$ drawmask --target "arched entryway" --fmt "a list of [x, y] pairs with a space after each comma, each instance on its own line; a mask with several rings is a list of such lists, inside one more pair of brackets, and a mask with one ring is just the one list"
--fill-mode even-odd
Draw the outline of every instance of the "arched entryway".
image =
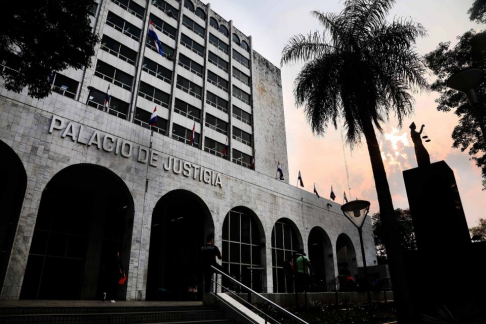
[[298, 249], [303, 249], [303, 244], [301, 235], [295, 223], [286, 218], [280, 218], [275, 224], [272, 230], [271, 242], [272, 252], [272, 264], [273, 286], [274, 293], [286, 293], [294, 291], [293, 281], [287, 276], [286, 278], [284, 267], [284, 261], [287, 259], [294, 260], [294, 254], [300, 250]]
[[199, 258], [200, 247], [205, 243], [205, 237], [210, 233], [214, 233], [214, 224], [209, 210], [205, 203], [194, 193], [184, 190], [174, 190], [161, 197], [154, 209], [152, 218], [147, 283], [147, 300], [185, 300], [190, 298], [187, 291], [189, 281], [200, 279]]
[[315, 286], [316, 291], [327, 291], [327, 283], [335, 277], [334, 268], [334, 262], [332, 245], [328, 235], [321, 227], [317, 226], [310, 231], [308, 242], [309, 260], [310, 258], [314, 273], [314, 277], [313, 281]]
[[351, 240], [348, 235], [343, 233], [338, 236], [336, 244], [336, 248], [338, 267], [338, 271], [339, 275], [350, 275], [354, 278], [356, 278], [358, 271], [355, 248]]
[[[257, 216], [249, 209], [245, 207], [235, 207], [229, 211], [225, 218], [223, 225], [222, 238], [222, 244], [223, 268], [231, 275], [245, 285], [258, 292], [262, 292], [265, 279], [265, 241], [263, 228], [261, 223]], [[229, 282], [223, 281], [223, 285], [227, 286]]]
[[[107, 168], [90, 164], [79, 164], [67, 167], [55, 175], [49, 182], [43, 191], [21, 292], [20, 299], [101, 299], [103, 292], [107, 289], [106, 271], [115, 256], [119, 251], [124, 269], [128, 273], [133, 222], [133, 199], [125, 183], [114, 173]], [[126, 299], [126, 285], [119, 287], [116, 296], [109, 296], [110, 299]]]
[[3, 286], [4, 281], [10, 255], [25, 194], [27, 182], [27, 175], [23, 165], [20, 159], [14, 151], [5, 143], [0, 140], [0, 293]]

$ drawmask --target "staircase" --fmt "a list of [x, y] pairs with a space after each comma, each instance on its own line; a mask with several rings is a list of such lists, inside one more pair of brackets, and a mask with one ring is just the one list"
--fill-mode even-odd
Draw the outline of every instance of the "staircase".
[[142, 302], [137, 303], [141, 305], [133, 306], [134, 303], [124, 305], [100, 303], [95, 306], [79, 306], [72, 302], [58, 302], [59, 306], [41, 306], [35, 305], [29, 306], [29, 301], [25, 301], [25, 304], [21, 306], [5, 306], [5, 303], [0, 303], [0, 323], [13, 323], [18, 324], [27, 323], [50, 324], [92, 324], [145, 323], [163, 323], [180, 324], [184, 323], [199, 324], [235, 324], [235, 322], [224, 317], [224, 312], [215, 308], [199, 305], [175, 305], [177, 306], [166, 305], [158, 306], [153, 303], [146, 305]]

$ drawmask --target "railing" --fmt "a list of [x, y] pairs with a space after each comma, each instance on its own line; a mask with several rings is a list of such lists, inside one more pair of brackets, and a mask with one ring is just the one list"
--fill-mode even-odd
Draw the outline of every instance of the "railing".
[[[308, 324], [308, 323], [263, 296], [220, 270], [212, 265], [211, 267], [217, 276], [215, 280], [212, 279], [213, 284], [221, 287], [223, 291], [227, 293], [232, 295], [234, 299], [239, 301], [243, 305], [257, 313], [264, 318], [265, 322], [275, 323], [280, 324], [277, 320], [266, 313], [262, 310], [258, 308], [251, 304], [251, 294], [255, 295], [258, 299], [265, 303], [266, 307], [270, 306], [283, 315], [295, 322], [303, 324]], [[218, 282], [217, 277], [218, 274], [222, 276], [226, 279], [239, 286], [243, 292], [245, 290], [248, 294], [248, 301], [246, 301], [228, 288], [223, 286]], [[219, 300], [224, 301], [217, 293], [213, 292], [210, 293]], [[248, 319], [248, 316], [242, 312], [235, 309], [237, 311]]]
[[[172, 138], [173, 138], [179, 141], [190, 145], [192, 144], [190, 139], [188, 139], [184, 137], [180, 136], [176, 134], [172, 134]], [[198, 142], [195, 141], [194, 144], [194, 146], [198, 146], [199, 145]]]
[[120, 112], [113, 108], [109, 107], [105, 107], [105, 105], [103, 104], [98, 103], [91, 100], [88, 100], [87, 105], [92, 107], [98, 110], [105, 112], [109, 114], [125, 120], [127, 119], [127, 114]]
[[244, 139], [233, 134], [232, 138], [245, 144], [249, 146], [251, 146], [251, 142], [248, 141]]
[[246, 99], [241, 96], [238, 95], [233, 92], [233, 96], [238, 99], [240, 100], [248, 105], [250, 105], [250, 104], [249, 100]]
[[234, 113], [231, 115], [237, 119], [251, 126], [251, 122], [238, 115]]
[[147, 129], [154, 131], [158, 132], [156, 133], [165, 134], [166, 132], [166, 130], [162, 128], [156, 126], [152, 126], [148, 123], [135, 118], [134, 119], [134, 123], [139, 125]]
[[210, 83], [214, 85], [222, 90], [226, 92], [228, 92], [228, 89], [223, 87], [224, 86], [222, 86], [217, 82], [213, 80], [211, 80], [208, 76], [207, 81]]
[[204, 35], [195, 29], [194, 26], [191, 26], [184, 22], [182, 22], [183, 25], [194, 32], [195, 33], [201, 37], [204, 38]]
[[178, 64], [187, 70], [193, 73], [202, 78], [204, 76], [201, 73], [195, 70], [191, 67], [188, 66], [180, 61], [179, 60]]
[[226, 135], [227, 133], [227, 131], [218, 127], [215, 125], [213, 125], [207, 122], [205, 122], [205, 126], [206, 126], [211, 129]]
[[217, 43], [213, 41], [210, 38], [209, 43], [213, 45], [219, 49], [226, 54], [228, 54], [228, 50], [223, 47], [219, 46], [219, 43]]
[[155, 28], [170, 38], [175, 39], [175, 35], [172, 34], [165, 30], [164, 28], [154, 24]]
[[233, 162], [237, 164], [241, 165], [247, 168], [252, 169], [252, 165], [242, 161], [242, 160], [241, 156], [240, 158], [233, 158]]
[[143, 16], [129, 8], [123, 4], [118, 1], [114, 0], [111, 1], [116, 4], [130, 13], [141, 19], [143, 19]]
[[138, 95], [141, 97], [158, 104], [159, 105], [163, 106], [163, 107], [167, 108], [169, 107], [168, 104], [150, 95], [144, 93], [140, 91], [139, 91]]
[[199, 123], [200, 122], [200, 118], [193, 116], [188, 112], [183, 111], [177, 108], [174, 108], [174, 111], [179, 114], [186, 117]]
[[165, 77], [159, 72], [157, 72], [147, 68], [148, 67], [142, 67], [142, 70], [151, 75], [155, 76], [155, 77], [160, 79], [169, 84], [171, 84], [171, 80]]
[[129, 28], [127, 28], [125, 29], [119, 26], [108, 20], [106, 22], [107, 26], [108, 25], [122, 33], [133, 39], [137, 41], [141, 40], [140, 39], [139, 37], [134, 35], [129, 32]]
[[221, 69], [226, 72], [228, 72], [228, 69], [224, 67], [217, 62], [213, 61], [212, 59], [208, 58], [208, 61], [214, 65], [215, 65]]
[[181, 40], [180, 43], [187, 48], [199, 55], [199, 56], [203, 57], [203, 53], [202, 53], [198, 51], [190, 45]]
[[76, 94], [67, 90], [68, 89], [62, 89], [64, 88], [54, 85], [52, 85], [52, 91], [53, 91], [69, 98], [74, 99], [75, 99]]
[[250, 86], [250, 82], [246, 82], [248, 81], [241, 79], [243, 78], [240, 78], [235, 74], [232, 75], [238, 80], [244, 84], [248, 86]]
[[222, 158], [227, 159], [227, 155], [223, 155], [221, 152], [217, 151], [214, 149], [207, 147], [205, 147], [204, 150], [205, 151], [211, 154]]
[[117, 80], [113, 77], [108, 76], [98, 71], [95, 71], [95, 75], [98, 77], [102, 78], [102, 79], [114, 84], [123, 88], [124, 89], [131, 91], [131, 86], [128, 85]]
[[185, 87], [179, 84], [176, 84], [176, 88], [177, 88], [185, 92], [190, 94], [199, 99], [203, 98], [201, 97], [202, 96], [196, 93], [197, 92], [192, 91], [192, 89], [185, 88]]
[[206, 103], [207, 103], [222, 111], [226, 113], [228, 112], [227, 108], [221, 106], [216, 103], [213, 102], [208, 99], [207, 98]]
[[89, 100], [87, 104], [92, 107], [96, 109], [101, 111], [105, 111], [105, 108], [103, 104], [100, 104], [96, 102]]
[[120, 112], [110, 107], [107, 108], [107, 113], [109, 113], [109, 114], [125, 120], [127, 119], [127, 114]]
[[101, 48], [105, 51], [106, 51], [111, 54], [126, 62], [131, 63], [129, 64], [135, 65], [135, 61], [126, 57], [118, 52], [117, 52], [103, 44], [102, 44]]
[[236, 61], [242, 65], [249, 69], [250, 68], [249, 63], [246, 63], [242, 61], [244, 60], [239, 60], [238, 58], [233, 56], [233, 57], [235, 60]]

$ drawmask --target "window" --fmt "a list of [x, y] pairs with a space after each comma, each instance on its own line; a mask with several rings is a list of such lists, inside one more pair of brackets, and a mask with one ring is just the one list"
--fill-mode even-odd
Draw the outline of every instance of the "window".
[[200, 77], [204, 76], [203, 75], [203, 66], [193, 61], [184, 55], [180, 53], [179, 56], [179, 65], [190, 71]]
[[236, 118], [244, 123], [245, 123], [251, 126], [251, 115], [243, 110], [233, 105], [232, 109], [233, 115]]
[[217, 30], [219, 30], [219, 25], [215, 18], [211, 17], [210, 18], [210, 26], [211, 26]]
[[183, 20], [182, 22], [184, 26], [193, 31], [197, 34], [203, 38], [205, 37], [205, 28], [196, 23], [191, 19], [184, 15], [183, 16]]
[[175, 103], [175, 109], [174, 107], [175, 112], [195, 121], [199, 123], [200, 122], [201, 110], [183, 101], [176, 98]]
[[239, 45], [240, 45], [240, 40], [238, 36], [234, 33], [233, 32], [232, 38], [233, 42], [234, 42]]
[[249, 86], [250, 86], [250, 77], [246, 75], [246, 74], [234, 67], [233, 68], [233, 75], [236, 79]]
[[126, 120], [128, 112], [129, 107], [129, 103], [127, 103], [113, 96], [110, 96], [109, 108], [106, 108], [104, 104], [106, 96], [106, 92], [102, 92], [96, 89], [91, 88], [88, 98], [88, 105], [102, 111], [106, 111], [110, 114]]
[[249, 105], [250, 105], [250, 95], [245, 92], [237, 87], [233, 85], [233, 95], [234, 97], [239, 99], [245, 103]]
[[300, 248], [295, 231], [291, 224], [283, 220], [278, 220], [273, 228], [271, 239], [272, 260], [273, 280], [274, 292], [279, 293], [294, 292], [290, 279], [287, 283], [285, 277], [285, 273], [283, 267], [284, 261], [288, 258], [292, 259], [294, 255]]
[[229, 36], [229, 32], [227, 28], [223, 25], [220, 25], [219, 31], [224, 35], [227, 37]]
[[164, 12], [170, 17], [174, 18], [176, 20], [179, 15], [179, 11], [175, 8], [163, 0], [152, 0], [152, 4], [159, 9]]
[[131, 0], [112, 0], [112, 2], [113, 2], [124, 9], [137, 17], [141, 19], [143, 19], [145, 13], [145, 9]]
[[201, 99], [202, 95], [202, 89], [201, 87], [186, 79], [179, 75], [177, 77], [177, 83], [176, 87], [181, 90], [199, 99]]
[[79, 82], [76, 81], [63, 75], [59, 74], [56, 73], [52, 87], [52, 91], [53, 91], [62, 95], [68, 97], [72, 99], [75, 99], [79, 83]]
[[188, 9], [189, 11], [194, 12], [195, 6], [194, 8], [194, 4], [190, 1], [188, 0], [184, 0], [184, 7]]
[[152, 126], [150, 126], [149, 122], [151, 117], [151, 113], [145, 110], [138, 107], [137, 106], [134, 119], [134, 123], [139, 125], [145, 128], [150, 129], [159, 133], [164, 134], [166, 133], [167, 125], [167, 120], [164, 119], [159, 116], [157, 117], [157, 121], [156, 125]]
[[100, 60], [98, 60], [97, 65], [95, 71], [95, 75], [107, 81], [123, 88], [123, 89], [132, 90], [133, 76], [119, 70], [107, 64]]
[[226, 113], [227, 113], [228, 109], [228, 101], [225, 100], [208, 91], [207, 90], [206, 103], [207, 103]]
[[209, 37], [209, 42], [221, 50], [225, 53], [228, 54], [228, 45], [212, 34], [210, 32]]
[[227, 62], [221, 58], [210, 51], [209, 50], [208, 61], [211, 63], [215, 65], [221, 69], [226, 72], [228, 72], [228, 62]]
[[228, 81], [214, 73], [208, 70], [207, 78], [208, 82], [209, 82], [214, 85], [226, 92], [228, 92]]
[[226, 150], [227, 150], [226, 145], [225, 145], [210, 138], [206, 136], [205, 138], [204, 145], [204, 151], [222, 158], [227, 159], [228, 157]]
[[164, 67], [145, 57], [144, 58], [143, 64], [142, 66], [142, 70], [170, 84], [171, 84], [172, 76], [172, 71]]
[[150, 14], [150, 18], [153, 23], [155, 28], [162, 32], [164, 34], [173, 39], [175, 39], [177, 33], [177, 29], [160, 19], [156, 16], [152, 14]]
[[104, 50], [130, 64], [134, 65], [137, 57], [137, 52], [121, 44], [115, 40], [105, 35], [103, 35], [101, 42], [101, 48]]
[[252, 158], [251, 156], [239, 151], [235, 149], [233, 149], [232, 152], [233, 159], [232, 161], [237, 164], [241, 165], [247, 168], [251, 169], [253, 168], [252, 163]]
[[203, 57], [204, 55], [204, 47], [196, 42], [194, 41], [189, 37], [184, 34], [181, 34], [181, 44], [185, 46], [197, 54]]
[[195, 14], [203, 20], [205, 21], [206, 19], [206, 15], [204, 11], [200, 8], [197, 8]]
[[157, 89], [150, 85], [142, 81], [140, 83], [139, 91], [138, 95], [146, 99], [166, 108], [168, 108], [169, 107], [170, 95], [162, 91]]
[[227, 135], [228, 123], [218, 118], [207, 113], [206, 114], [206, 119], [205, 126], [223, 134]]
[[95, 2], [94, 1], [89, 9], [89, 14], [94, 17], [96, 17], [97, 10], [98, 8], [98, 3]]
[[[162, 42], [159, 43], [162, 45], [162, 50], [168, 59], [172, 59], [170, 58], [173, 57], [174, 53], [174, 49]], [[153, 39], [151, 37], [147, 37], [146, 40], [146, 46], [158, 53], [155, 47]]]
[[[251, 268], [262, 268], [262, 257], [261, 234], [256, 222], [254, 218], [243, 208], [237, 208], [231, 210], [227, 215], [223, 223], [222, 239], [222, 255], [223, 257], [222, 264], [227, 273], [231, 273], [235, 275], [236, 279], [240, 281], [245, 285], [258, 292], [262, 291], [261, 273], [254, 270], [252, 275]], [[223, 286], [228, 286], [223, 279]]]
[[250, 68], [250, 61], [239, 53], [233, 49], [233, 58], [238, 62], [244, 66], [248, 68]]
[[250, 52], [250, 50], [249, 46], [246, 42], [246, 41], [243, 40], [241, 43], [241, 46], [245, 51]]
[[233, 139], [237, 140], [249, 146], [251, 146], [251, 135], [248, 133], [234, 126], [233, 127]]
[[[192, 129], [188, 129], [182, 126], [178, 125], [174, 123], [173, 125], [173, 129], [172, 138], [173, 138], [179, 141], [187, 144], [192, 145], [191, 139], [192, 135]], [[194, 145], [198, 146], [199, 142], [200, 134], [196, 132], [194, 132]]]
[[122, 33], [128, 36], [137, 41], [139, 41], [140, 40], [141, 30], [133, 25], [125, 21], [125, 20], [109, 11], [106, 23], [110, 26]]

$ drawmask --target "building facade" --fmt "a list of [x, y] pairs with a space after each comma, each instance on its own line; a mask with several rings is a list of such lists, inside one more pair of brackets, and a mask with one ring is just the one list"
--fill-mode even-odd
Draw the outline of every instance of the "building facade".
[[[25, 91], [17, 94], [0, 87], [0, 165], [4, 180], [0, 186], [0, 201], [4, 212], [0, 215], [1, 299], [96, 299], [105, 288], [106, 270], [118, 251], [129, 279], [118, 296], [131, 300], [185, 299], [186, 282], [199, 277], [198, 252], [208, 233], [215, 233], [215, 244], [222, 249], [224, 267], [239, 280], [262, 292], [291, 292], [295, 288], [285, 277], [283, 266], [284, 260], [302, 248], [309, 256], [315, 272], [316, 289], [326, 290], [326, 283], [342, 272], [355, 274], [362, 261], [357, 231], [342, 214], [337, 204], [290, 185], [280, 70], [252, 49], [252, 40], [202, 2], [166, 0], [98, 0], [92, 11], [91, 21], [94, 32], [101, 37], [90, 67], [79, 71], [69, 70], [54, 75], [52, 95], [41, 100], [28, 97]], [[365, 251], [368, 264], [377, 263], [370, 223], [363, 226]], [[164, 56], [160, 55], [148, 33], [150, 22], [158, 35]], [[278, 162], [282, 165], [285, 181], [276, 180]], [[1, 63], [2, 73], [16, 73], [5, 61]], [[148, 124], [155, 107], [158, 118], [155, 127]], [[108, 88], [111, 101], [104, 105]]]

